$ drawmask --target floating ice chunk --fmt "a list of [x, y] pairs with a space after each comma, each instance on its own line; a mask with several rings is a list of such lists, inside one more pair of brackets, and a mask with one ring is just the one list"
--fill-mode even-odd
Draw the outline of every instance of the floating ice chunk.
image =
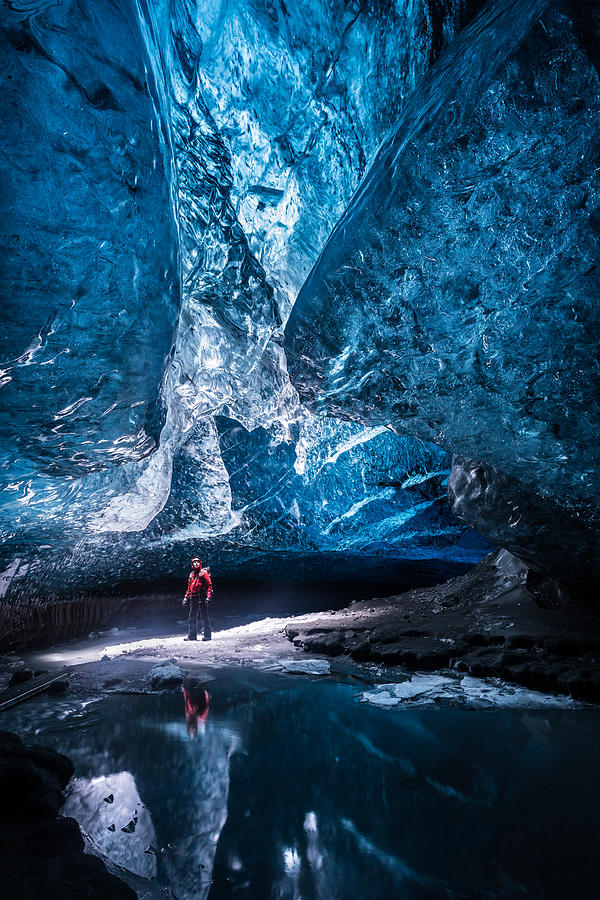
[[386, 685], [382, 686], [389, 689], [395, 698], [400, 700], [409, 699], [427, 693], [448, 687], [456, 681], [450, 677], [438, 675], [415, 675], [412, 679], [398, 684]]
[[372, 693], [364, 692], [361, 696], [362, 700], [378, 706], [396, 706], [400, 703], [400, 699], [394, 696], [388, 691], [381, 692], [377, 691]]
[[281, 660], [280, 664], [284, 671], [296, 674], [325, 675], [330, 674], [330, 665], [327, 660], [317, 659], [308, 659], [304, 660]]
[[460, 687], [467, 699], [472, 702], [479, 700], [495, 706], [523, 708], [542, 707], [550, 706], [555, 707], [563, 707], [574, 703], [572, 698], [562, 695], [547, 694], [515, 685], [506, 684], [498, 679], [484, 680], [465, 675], [461, 680]]
[[449, 676], [422, 674], [416, 674], [410, 680], [399, 683], [388, 683], [374, 686], [371, 690], [362, 692], [359, 696], [360, 700], [380, 707], [396, 707], [402, 705], [418, 706], [430, 704], [441, 700], [465, 706], [480, 707], [522, 708], [563, 707], [575, 702], [566, 696], [545, 694], [515, 685], [506, 683], [497, 678], [483, 679], [466, 676], [460, 678]]

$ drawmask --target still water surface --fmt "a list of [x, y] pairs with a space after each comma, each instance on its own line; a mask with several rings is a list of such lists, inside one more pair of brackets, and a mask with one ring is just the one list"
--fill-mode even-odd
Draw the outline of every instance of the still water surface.
[[600, 798], [597, 749], [600, 736], [600, 716], [596, 710], [470, 710], [450, 708], [383, 709], [360, 703], [358, 683], [288, 677], [240, 668], [213, 672], [207, 679], [161, 695], [109, 695], [89, 703], [44, 698], [21, 705], [3, 716], [1, 726], [70, 755], [77, 767], [63, 812], [73, 816], [117, 862], [169, 885], [179, 898], [201, 898], [385, 900], [436, 900], [440, 898], [583, 898], [596, 896]]

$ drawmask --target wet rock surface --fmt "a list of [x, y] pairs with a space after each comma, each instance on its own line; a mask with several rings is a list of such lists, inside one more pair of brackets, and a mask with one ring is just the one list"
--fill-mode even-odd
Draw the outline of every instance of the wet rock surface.
[[567, 694], [578, 700], [598, 702], [600, 698], [600, 615], [592, 604], [564, 591], [556, 582], [538, 579], [526, 566], [506, 551], [500, 551], [482, 562], [468, 574], [434, 587], [412, 590], [398, 596], [354, 603], [344, 610], [303, 618], [302, 623], [288, 623], [285, 632], [294, 645], [307, 651], [337, 656], [346, 655], [357, 661], [401, 666], [411, 671], [428, 671], [449, 669], [479, 677], [495, 676], [537, 690]]
[[12, 687], [20, 685], [30, 680], [34, 677], [34, 672], [30, 669], [25, 667], [14, 672], [9, 682], [9, 687]]
[[0, 880], [3, 896], [32, 900], [43, 897], [49, 900], [77, 900], [81, 897], [117, 900], [132, 900], [137, 896], [135, 892], [107, 870], [102, 861], [84, 853], [84, 841], [75, 819], [57, 816], [65, 798], [63, 792], [75, 769], [68, 758], [48, 748], [26, 745], [15, 735], [4, 731], [0, 735]]
[[169, 688], [180, 685], [183, 681], [184, 676], [182, 670], [172, 662], [167, 662], [152, 668], [148, 676], [152, 689], [158, 689]]

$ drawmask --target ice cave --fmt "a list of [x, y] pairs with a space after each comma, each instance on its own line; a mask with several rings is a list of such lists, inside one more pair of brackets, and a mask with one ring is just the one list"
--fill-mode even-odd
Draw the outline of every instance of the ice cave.
[[444, 900], [585, 900], [597, 895], [600, 712], [600, 18], [597, 0], [1, 0], [1, 65], [0, 658], [0, 896], [9, 900]]

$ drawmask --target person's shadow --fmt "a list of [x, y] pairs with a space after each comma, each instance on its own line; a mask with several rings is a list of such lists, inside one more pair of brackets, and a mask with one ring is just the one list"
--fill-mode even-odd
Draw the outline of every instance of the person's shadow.
[[210, 706], [210, 695], [201, 681], [193, 677], [188, 676], [184, 680], [182, 688], [184, 699], [185, 718], [190, 739], [196, 739], [199, 728], [203, 729], [209, 714]]

